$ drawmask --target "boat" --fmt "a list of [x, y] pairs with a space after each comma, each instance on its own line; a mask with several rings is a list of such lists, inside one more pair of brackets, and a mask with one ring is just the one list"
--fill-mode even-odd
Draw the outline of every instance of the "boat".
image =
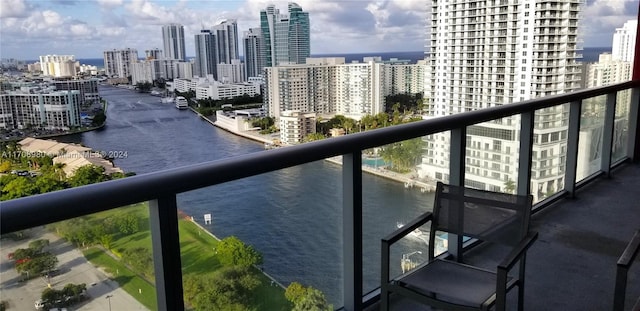
[[[408, 234], [410, 235], [408, 236], [419, 238], [423, 235], [423, 232], [418, 228], [417, 228]], [[397, 222], [397, 228], [401, 228], [405, 225], [401, 222]]]
[[187, 100], [185, 97], [181, 96], [177, 96], [175, 99], [175, 104], [176, 108], [181, 110], [189, 108]]

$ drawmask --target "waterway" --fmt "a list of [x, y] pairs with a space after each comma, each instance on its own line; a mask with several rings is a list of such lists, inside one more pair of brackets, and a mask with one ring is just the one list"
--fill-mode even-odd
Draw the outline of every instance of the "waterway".
[[[263, 270], [285, 285], [295, 281], [321, 289], [336, 307], [342, 305], [342, 251], [341, 168], [325, 160], [307, 164], [177, 195], [179, 208], [203, 225], [203, 214], [213, 214], [213, 223], [204, 227], [220, 238], [235, 235], [261, 252], [264, 258]], [[262, 144], [236, 136], [209, 124], [190, 111], [176, 109], [173, 105], [160, 103], [160, 98], [114, 87], [100, 86], [100, 95], [108, 101], [107, 122], [103, 129], [64, 137], [60, 141], [81, 143], [96, 150], [118, 152], [126, 157], [115, 159], [115, 164], [127, 172], [141, 174], [231, 157], [254, 152], [265, 152]], [[366, 292], [378, 287], [380, 282], [380, 239], [397, 228], [397, 222], [405, 223], [432, 207], [433, 195], [412, 189], [405, 189], [403, 184], [368, 174], [363, 174], [363, 235], [364, 288]], [[415, 253], [410, 258], [423, 261], [426, 257], [425, 236], [412, 235], [392, 249], [392, 271], [400, 274], [400, 260], [404, 254], [422, 250], [422, 254]]]

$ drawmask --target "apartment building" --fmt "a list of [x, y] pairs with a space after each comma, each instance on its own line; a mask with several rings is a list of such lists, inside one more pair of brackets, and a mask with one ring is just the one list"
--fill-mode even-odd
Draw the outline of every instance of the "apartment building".
[[44, 56], [39, 56], [40, 64], [40, 69], [43, 75], [47, 76], [56, 77], [73, 77], [77, 75], [76, 67], [78, 67], [79, 63], [73, 55], [48, 55]]
[[108, 51], [103, 52], [104, 56], [104, 60], [105, 72], [107, 76], [112, 77], [126, 78], [131, 76], [131, 68], [133, 63], [138, 61], [138, 53], [136, 49], [128, 48], [124, 49], [115, 49]]
[[262, 75], [265, 64], [265, 52], [264, 41], [261, 30], [260, 28], [250, 28], [249, 31], [244, 32], [243, 37], [244, 60], [245, 68], [246, 77], [255, 77]]
[[164, 57], [168, 59], [174, 59], [182, 61], [186, 61], [185, 43], [184, 28], [182, 24], [170, 23], [172, 24], [163, 25], [162, 28], [163, 43], [164, 49]]
[[67, 91], [53, 91], [49, 89], [23, 88], [22, 90], [10, 91], [0, 94], [0, 128], [7, 129], [23, 129], [32, 126], [52, 130], [68, 130], [72, 127], [81, 125], [80, 114], [80, 91], [75, 90]]
[[[427, 118], [433, 118], [573, 91], [579, 88], [580, 68], [576, 61], [580, 47], [578, 34], [581, 0], [542, 1], [538, 0], [431, 1], [427, 12], [431, 22], [428, 28], [429, 38], [430, 74], [425, 83], [427, 103]], [[506, 185], [517, 180], [516, 171], [519, 143], [516, 139], [520, 123], [517, 116], [475, 126], [468, 129], [465, 185], [481, 189], [505, 191]], [[532, 192], [537, 199], [564, 186], [564, 159], [562, 155], [566, 149], [567, 123], [565, 106], [543, 109], [536, 114], [533, 153]], [[449, 161], [447, 157], [450, 144], [448, 135], [434, 135], [426, 138], [427, 145], [419, 175], [447, 182], [449, 178]]]
[[264, 41], [264, 66], [270, 67], [288, 63], [303, 64], [310, 55], [310, 28], [308, 12], [304, 12], [298, 4], [291, 2], [288, 5], [288, 14], [280, 14], [280, 11], [273, 5], [269, 5], [265, 10], [261, 10], [260, 14], [261, 28], [261, 35]]
[[307, 135], [316, 132], [316, 113], [310, 112], [305, 112], [286, 110], [288, 111], [282, 111], [278, 122], [280, 131], [280, 139], [282, 143], [288, 144], [292, 145], [302, 143]]
[[265, 90], [264, 95], [265, 107], [270, 115], [278, 119], [282, 111], [290, 110], [314, 112], [325, 115], [339, 114], [358, 120], [367, 115], [374, 115], [384, 111], [386, 96], [403, 92], [418, 93], [423, 93], [424, 84], [418, 84], [424, 80], [425, 62], [417, 64], [399, 63], [384, 63], [380, 57], [365, 57], [362, 62], [345, 63], [343, 56], [334, 58], [308, 58], [306, 64], [289, 64], [265, 68]]
[[633, 63], [634, 58], [635, 54], [635, 46], [637, 34], [638, 20], [632, 20], [625, 22], [623, 26], [619, 28], [616, 28], [615, 32], [613, 36], [612, 49], [612, 60], [618, 60]]

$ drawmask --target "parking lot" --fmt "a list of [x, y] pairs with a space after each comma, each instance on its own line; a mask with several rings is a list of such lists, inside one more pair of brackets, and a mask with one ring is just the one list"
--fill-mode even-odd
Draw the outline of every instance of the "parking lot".
[[[6, 239], [0, 240], [0, 300], [8, 302], [8, 310], [35, 310], [35, 303], [40, 297], [43, 290], [50, 286], [59, 290], [69, 283], [78, 284], [85, 283], [87, 287], [87, 300], [67, 308], [67, 310], [148, 310], [120, 287], [115, 281], [110, 280], [106, 273], [95, 267], [85, 259], [81, 252], [70, 244], [41, 228], [26, 231], [28, 238], [17, 241]], [[48, 280], [44, 277], [39, 276], [26, 281], [15, 270], [13, 260], [8, 259], [8, 254], [19, 248], [28, 248], [29, 242], [38, 239], [48, 239], [50, 243], [45, 250], [57, 255], [59, 273]]]

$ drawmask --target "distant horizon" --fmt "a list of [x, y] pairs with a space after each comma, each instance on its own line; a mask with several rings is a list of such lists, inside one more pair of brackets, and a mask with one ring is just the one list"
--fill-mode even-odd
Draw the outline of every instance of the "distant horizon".
[[[424, 51], [415, 50], [417, 51], [401, 51], [379, 52], [358, 52], [336, 53], [319, 53], [311, 54], [311, 56], [339, 55], [351, 55], [374, 54], [382, 54], [386, 55], [396, 53], [424, 53]], [[612, 46], [593, 46], [591, 47], [583, 47], [583, 49], [612, 49]], [[104, 59], [103, 55], [98, 57], [76, 57], [76, 60], [87, 59]], [[39, 61], [39, 59], [17, 59], [23, 61]], [[45, 54], [48, 55], [68, 55], [66, 54]], [[187, 56], [188, 59], [195, 58], [195, 56]], [[4, 59], [11, 59], [9, 58], [1, 58]], [[243, 60], [245, 58], [241, 55]], [[144, 59], [143, 57], [139, 59]]]

